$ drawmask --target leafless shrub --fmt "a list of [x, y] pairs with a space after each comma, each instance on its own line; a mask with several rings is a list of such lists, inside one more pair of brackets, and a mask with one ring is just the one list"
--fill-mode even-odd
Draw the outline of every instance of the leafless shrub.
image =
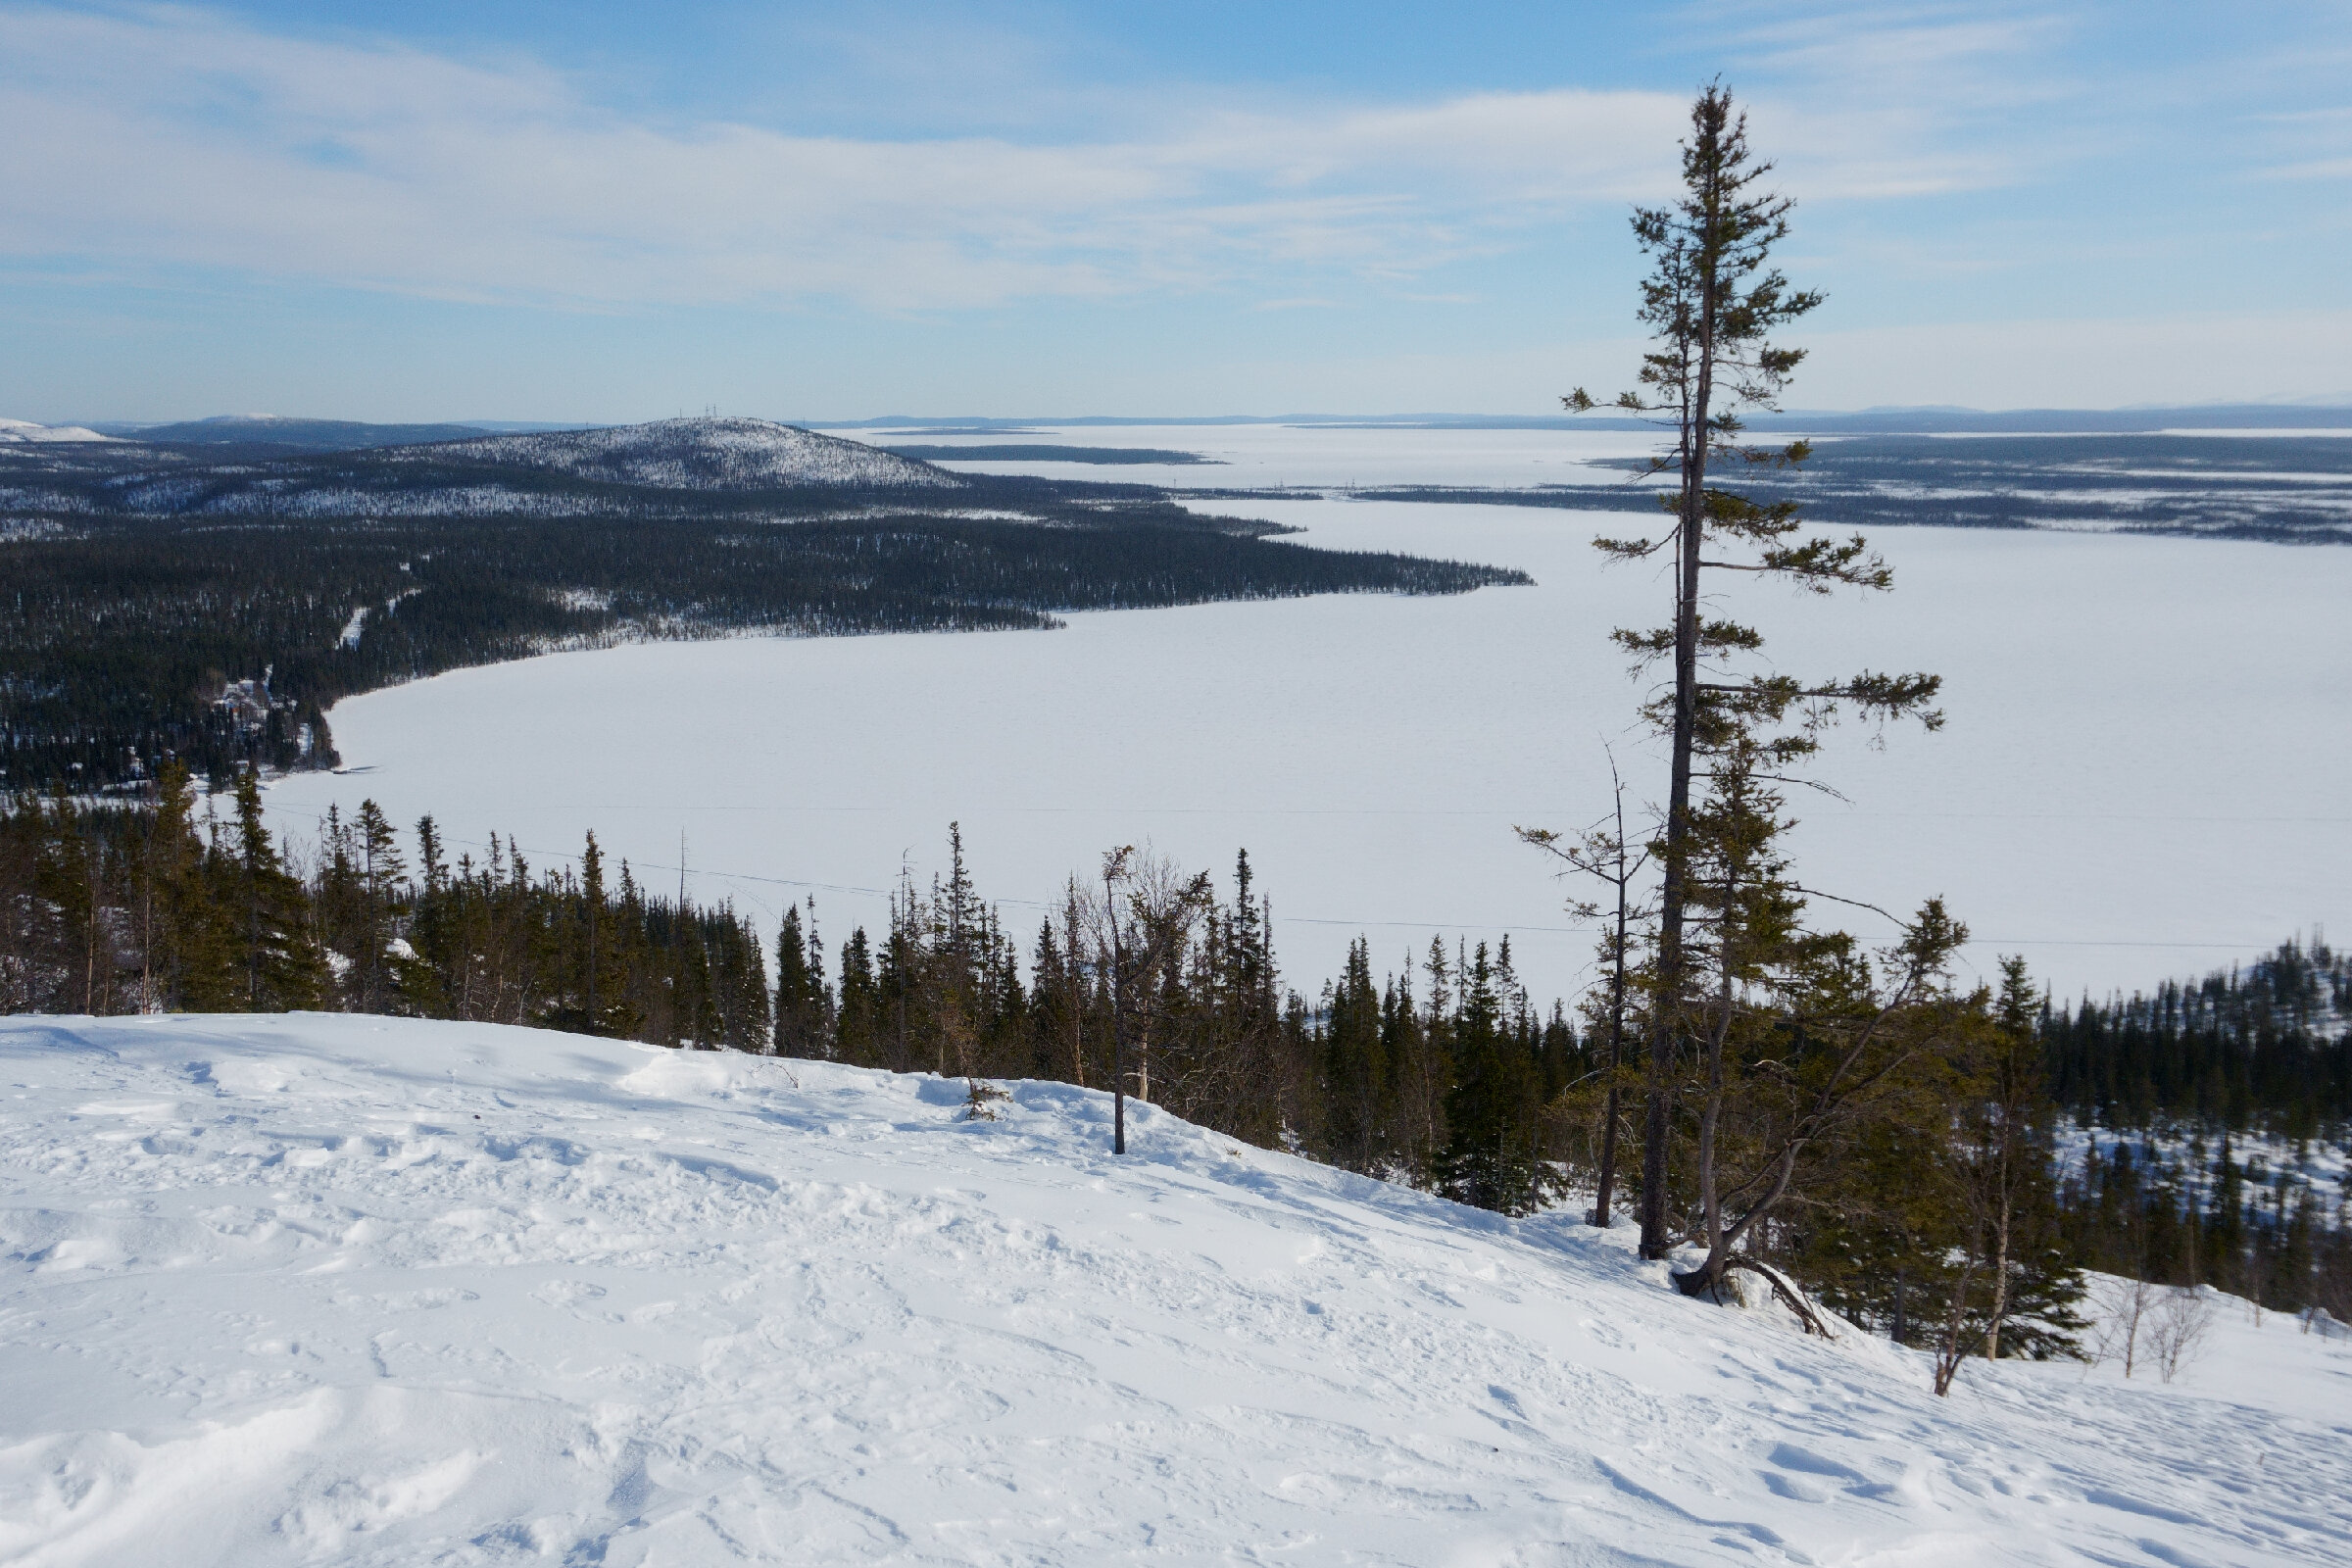
[[2091, 1363], [2121, 1362], [2127, 1379], [2134, 1372], [2149, 1315], [2164, 1289], [2144, 1280], [2115, 1277], [2102, 1280], [2091, 1292], [2094, 1321], [2090, 1336]]
[[2174, 1288], [2167, 1290], [2152, 1311], [2146, 1329], [2149, 1353], [2154, 1357], [2164, 1382], [2170, 1384], [2196, 1356], [2210, 1333], [2217, 1314], [2216, 1297], [2210, 1288]]

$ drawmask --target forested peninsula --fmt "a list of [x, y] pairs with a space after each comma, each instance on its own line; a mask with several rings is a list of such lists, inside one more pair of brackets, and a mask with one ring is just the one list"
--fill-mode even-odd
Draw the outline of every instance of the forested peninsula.
[[142, 791], [174, 759], [220, 789], [248, 761], [276, 771], [336, 761], [325, 710], [346, 696], [465, 666], [637, 639], [1052, 627], [1057, 612], [1343, 592], [1446, 593], [1528, 580], [1518, 571], [1398, 555], [1313, 549], [1281, 540], [1274, 524], [1194, 513], [1153, 488], [959, 474], [868, 446], [755, 419], [696, 418], [605, 430], [488, 436], [318, 454], [128, 442], [0, 449], [0, 552], [12, 592], [0, 597], [0, 791]]

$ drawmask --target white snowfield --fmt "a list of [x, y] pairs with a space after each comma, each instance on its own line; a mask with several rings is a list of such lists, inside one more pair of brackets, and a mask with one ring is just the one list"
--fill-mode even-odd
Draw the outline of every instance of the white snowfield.
[[109, 442], [117, 439], [84, 427], [73, 425], [52, 426], [12, 418], [0, 417], [0, 444], [24, 444]]
[[753, 417], [690, 417], [597, 429], [492, 436], [463, 441], [377, 449], [368, 456], [379, 463], [490, 462], [602, 481], [686, 490], [733, 490], [813, 486], [890, 486], [955, 489], [968, 482], [946, 470], [861, 443]]
[[2352, 1351], [2277, 1320], [2256, 1330], [2231, 1313], [2213, 1362], [2228, 1379], [2167, 1388], [2058, 1365], [1971, 1365], [1952, 1399], [1932, 1397], [1924, 1357], [1860, 1337], [1808, 1342], [1780, 1317], [1682, 1300], [1625, 1246], [1559, 1215], [1515, 1223], [1220, 1138], [1139, 1105], [1128, 1158], [1109, 1156], [1106, 1097], [1059, 1085], [1015, 1084], [993, 1123], [961, 1118], [961, 1083], [489, 1027], [303, 1015], [0, 1022], [0, 1562], [25, 1564], [1369, 1563], [2240, 1564], [2352, 1559]]

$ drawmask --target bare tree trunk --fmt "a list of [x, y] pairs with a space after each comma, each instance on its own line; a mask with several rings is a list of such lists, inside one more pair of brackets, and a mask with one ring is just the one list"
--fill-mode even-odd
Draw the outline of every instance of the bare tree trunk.
[[1999, 1359], [1999, 1338], [2006, 1314], [2009, 1297], [2009, 1262], [2013, 1217], [2013, 1196], [2010, 1189], [2010, 1165], [2004, 1130], [2005, 1143], [2000, 1161], [2001, 1190], [1995, 1228], [1992, 1296], [1983, 1353], [1989, 1360]]
[[[1676, 1277], [1676, 1284], [1688, 1295], [1719, 1293], [1731, 1247], [1724, 1219], [1718, 1154], [1718, 1138], [1726, 1095], [1725, 1060], [1734, 1014], [1735, 989], [1735, 957], [1730, 910], [1738, 893], [1738, 862], [1726, 869], [1722, 895], [1722, 915], [1718, 929], [1718, 970], [1715, 1014], [1707, 1039], [1707, 1079], [1701, 1112], [1696, 1153], [1701, 1234], [1708, 1253], [1695, 1274]], [[1764, 1210], [1751, 1208], [1750, 1219]]]
[[1939, 1396], [1947, 1396], [1965, 1353], [1962, 1344], [1962, 1334], [1969, 1293], [1973, 1283], [1976, 1265], [1972, 1262], [1962, 1272], [1956, 1286], [1941, 1344], [1938, 1348], [1934, 1377], [1934, 1393]]
[[1609, 1056], [1610, 1081], [1605, 1098], [1603, 1134], [1598, 1165], [1596, 1200], [1590, 1223], [1598, 1228], [1609, 1228], [1619, 1135], [1621, 1086], [1617, 1078], [1623, 1063], [1623, 1021], [1625, 993], [1624, 947], [1626, 936], [1626, 916], [1624, 896], [1621, 889], [1616, 942], [1617, 956], [1612, 977]]
[[1616, 908], [1612, 958], [1609, 1025], [1609, 1084], [1605, 1099], [1603, 1134], [1598, 1172], [1596, 1201], [1590, 1223], [1598, 1228], [1609, 1228], [1618, 1145], [1626, 1002], [1629, 930], [1629, 885], [1631, 878], [1625, 833], [1622, 781], [1616, 780], [1613, 755], [1611, 760], [1615, 794], [1615, 871]]
[[1688, 1295], [1703, 1289], [1712, 1293], [1720, 1288], [1729, 1251], [1723, 1213], [1717, 1154], [1718, 1134], [1725, 1098], [1724, 1061], [1732, 1019], [1732, 972], [1728, 951], [1723, 961], [1719, 986], [1718, 1014], [1708, 1040], [1708, 1078], [1699, 1128], [1696, 1155], [1702, 1236], [1708, 1254], [1693, 1278], [1677, 1280]]
[[1126, 1152], [1124, 1122], [1125, 1082], [1124, 998], [1125, 988], [1125, 956], [1117, 907], [1113, 865], [1106, 862], [1104, 873], [1104, 913], [1108, 934], [1111, 961], [1110, 986], [1111, 998], [1112, 1071], [1114, 1103], [1114, 1154], [1122, 1156]]
[[[1657, 1016], [1653, 1019], [1644, 1132], [1642, 1256], [1662, 1259], [1668, 1251], [1666, 1185], [1670, 1084], [1677, 1038], [1682, 1031], [1681, 1001], [1685, 962], [1684, 931], [1690, 826], [1690, 814], [1698, 681], [1698, 612], [1714, 339], [1715, 293], [1711, 266], [1702, 277], [1701, 320], [1693, 353], [1697, 371], [1681, 418], [1681, 491], [1679, 511], [1674, 663], [1676, 685], [1669, 800], [1660, 904]], [[1716, 204], [1710, 188], [1710, 213]]]
[[1083, 1051], [1083, 1017], [1086, 1004], [1079, 945], [1080, 920], [1077, 885], [1073, 876], [1068, 886], [1065, 906], [1065, 947], [1067, 969], [1067, 992], [1070, 1000], [1069, 1042], [1073, 1083], [1080, 1088], [1087, 1087]]

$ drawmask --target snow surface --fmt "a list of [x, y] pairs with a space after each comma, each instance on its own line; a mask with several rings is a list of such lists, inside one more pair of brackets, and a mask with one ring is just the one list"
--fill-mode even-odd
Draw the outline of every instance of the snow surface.
[[750, 417], [690, 417], [597, 429], [492, 436], [463, 441], [380, 449], [368, 455], [378, 462], [422, 464], [455, 460], [495, 463], [611, 482], [690, 490], [759, 489], [808, 485], [957, 488], [964, 482], [944, 470], [855, 441]]
[[[1511, 826], [1582, 827], [1606, 809], [1611, 745], [1639, 802], [1661, 795], [1659, 762], [1630, 721], [1639, 697], [1606, 632], [1661, 619], [1671, 588], [1643, 569], [1604, 568], [1588, 541], [1639, 520], [1623, 514], [1308, 499], [1196, 504], [1300, 526], [1307, 545], [1414, 551], [1527, 568], [1538, 585], [1440, 598], [1347, 596], [1070, 615], [1067, 630], [646, 645], [470, 669], [344, 701], [331, 713], [338, 752], [363, 774], [293, 776], [268, 795], [281, 826], [312, 835], [328, 806], [373, 797], [404, 826], [427, 811], [464, 844], [512, 831], [541, 865], [577, 853], [585, 830], [640, 868], [674, 877], [682, 829], [697, 897], [731, 897], [771, 926], [785, 903], [813, 892], [829, 939], [879, 926], [902, 859], [926, 877], [958, 819], [979, 884], [1025, 939], [1071, 873], [1115, 844], [1145, 843], [1221, 876], [1246, 845], [1275, 905], [1279, 953], [1292, 979], [1310, 990], [1335, 973], [1358, 932], [1389, 969], [1438, 937], [1511, 938], [1522, 972], [1540, 1000], [1582, 990], [1596, 937], [1562, 914], [1563, 889]], [[1838, 736], [1818, 772], [1848, 799], [1796, 793], [1800, 860], [1809, 885], [1900, 910], [1940, 892], [1979, 937], [1968, 963], [1989, 979], [1999, 954], [2021, 952], [2064, 995], [2141, 987], [2253, 957], [2318, 923], [2352, 930], [2352, 835], [2340, 786], [2352, 730], [2352, 551], [2225, 541], [1892, 527], [1873, 535], [1898, 569], [1894, 594], [1822, 601], [1738, 585], [1725, 609], [1762, 620], [1781, 667], [1799, 672], [1924, 668], [1944, 673], [1945, 732]], [[1060, 437], [1187, 445], [1236, 462], [1235, 481], [1464, 481], [1510, 451], [1544, 451], [1556, 469], [1641, 448], [1642, 433], [1261, 430], [1056, 431]]]
[[1971, 1364], [1950, 1400], [1933, 1398], [1925, 1357], [1850, 1333], [1834, 1345], [1802, 1339], [1782, 1316], [1682, 1300], [1625, 1244], [1558, 1216], [1513, 1222], [1228, 1141], [1138, 1105], [1129, 1158], [1110, 1158], [1105, 1097], [1059, 1085], [1014, 1084], [995, 1122], [961, 1120], [959, 1082], [479, 1026], [294, 1014], [286, 1017], [0, 1020], [0, 1560], [13, 1564], [806, 1563], [2337, 1563], [2352, 1553], [2352, 1345], [2225, 1313], [2212, 1353], [2176, 1387], [2060, 1364]]

